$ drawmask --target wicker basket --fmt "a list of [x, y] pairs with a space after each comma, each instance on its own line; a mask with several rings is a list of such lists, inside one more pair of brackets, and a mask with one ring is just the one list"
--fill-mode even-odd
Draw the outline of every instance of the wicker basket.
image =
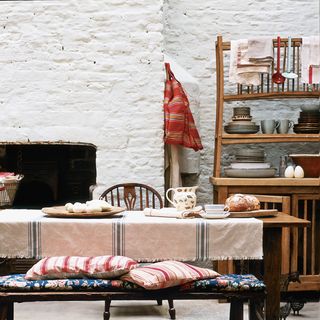
[[13, 178], [9, 179], [4, 179], [4, 180], [0, 185], [0, 208], [6, 208], [11, 207], [14, 201], [16, 193], [18, 189], [20, 181], [23, 179], [23, 175], [18, 175]]

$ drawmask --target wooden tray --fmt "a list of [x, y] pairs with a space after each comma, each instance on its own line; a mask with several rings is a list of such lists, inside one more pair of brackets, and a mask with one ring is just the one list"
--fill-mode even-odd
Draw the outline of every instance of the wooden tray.
[[90, 218], [105, 217], [114, 215], [121, 212], [125, 211], [127, 209], [120, 207], [112, 207], [112, 209], [108, 211], [106, 211], [98, 212], [100, 211], [87, 213], [86, 212], [76, 213], [72, 213], [67, 211], [64, 206], [56, 206], [54, 207], [46, 207], [42, 208], [42, 212], [49, 216], [55, 217], [70, 218]]
[[234, 212], [230, 212], [229, 218], [237, 218], [254, 217], [260, 217], [275, 216], [278, 214], [278, 210], [276, 209], [263, 209], [259, 210], [250, 211]]

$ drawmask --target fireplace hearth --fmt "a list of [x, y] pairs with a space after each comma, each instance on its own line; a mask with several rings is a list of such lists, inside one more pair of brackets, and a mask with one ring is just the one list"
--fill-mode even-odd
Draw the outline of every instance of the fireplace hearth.
[[63, 205], [67, 202], [73, 202], [78, 201], [83, 202], [89, 199], [89, 186], [96, 184], [96, 148], [93, 144], [79, 143], [60, 143], [43, 142], [39, 143], [17, 144], [12, 143], [0, 145], [0, 159], [1, 171], [8, 171], [23, 174], [24, 178], [21, 182], [13, 206], [15, 208], [40, 208], [46, 206]]

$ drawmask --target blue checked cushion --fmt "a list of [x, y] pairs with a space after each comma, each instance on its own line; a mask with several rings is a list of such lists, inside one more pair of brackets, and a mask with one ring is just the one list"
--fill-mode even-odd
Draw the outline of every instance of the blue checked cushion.
[[94, 279], [88, 278], [74, 279], [32, 280], [25, 280], [25, 274], [11, 274], [13, 275], [1, 276], [0, 279], [0, 291], [61, 291], [83, 291], [87, 290], [100, 291], [126, 291], [143, 290], [142, 288], [132, 283], [125, 281], [120, 280]]
[[180, 287], [180, 290], [185, 291], [246, 291], [262, 291], [266, 289], [266, 287], [263, 281], [258, 280], [254, 275], [250, 274], [241, 275], [237, 274], [228, 274], [222, 275], [217, 277], [213, 279], [207, 279], [199, 280], [185, 284]]
[[[103, 279], [75, 279], [33, 280], [27, 280], [24, 278], [25, 274], [12, 274], [14, 275], [0, 276], [0, 292], [3, 291], [84, 291], [88, 290], [97, 291], [140, 291], [145, 289], [133, 283], [116, 279], [111, 280]], [[247, 291], [252, 290], [257, 291], [261, 291], [265, 289], [265, 284], [254, 276], [249, 274], [247, 275], [227, 274], [211, 279], [206, 279], [193, 281], [174, 288], [180, 291]]]

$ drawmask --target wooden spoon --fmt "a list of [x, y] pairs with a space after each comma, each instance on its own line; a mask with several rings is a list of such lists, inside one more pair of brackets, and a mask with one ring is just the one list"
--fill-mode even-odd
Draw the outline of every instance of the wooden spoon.
[[277, 40], [277, 71], [272, 76], [272, 81], [277, 84], [283, 84], [285, 82], [285, 78], [280, 72], [280, 38], [278, 35]]

